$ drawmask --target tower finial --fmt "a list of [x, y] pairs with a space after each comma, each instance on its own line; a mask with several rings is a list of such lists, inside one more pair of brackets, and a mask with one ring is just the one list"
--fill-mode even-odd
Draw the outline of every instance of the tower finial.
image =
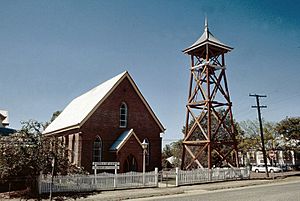
[[205, 26], [204, 31], [206, 35], [206, 39], [210, 38], [209, 37], [209, 33], [208, 24], [207, 16], [205, 14]]

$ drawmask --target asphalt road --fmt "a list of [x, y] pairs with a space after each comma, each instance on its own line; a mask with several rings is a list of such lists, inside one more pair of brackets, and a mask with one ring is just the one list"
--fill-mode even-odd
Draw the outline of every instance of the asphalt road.
[[300, 201], [300, 180], [295, 182], [263, 185], [248, 187], [238, 188], [234, 189], [211, 191], [192, 191], [184, 194], [165, 196], [140, 199], [137, 200], [144, 201], [158, 201], [156, 200], [165, 201], [202, 201], [200, 200], [207, 201], [217, 201], [215, 200], [222, 201]]

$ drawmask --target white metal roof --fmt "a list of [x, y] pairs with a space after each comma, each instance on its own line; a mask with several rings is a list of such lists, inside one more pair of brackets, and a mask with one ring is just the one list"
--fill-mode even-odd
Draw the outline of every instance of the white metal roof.
[[228, 51], [232, 50], [233, 48], [223, 43], [219, 40], [213, 36], [213, 34], [209, 31], [208, 26], [207, 19], [205, 19], [205, 26], [204, 31], [200, 38], [194, 43], [189, 47], [182, 51], [186, 53], [192, 50], [197, 48], [198, 47], [208, 43], [209, 44], [225, 49]]
[[122, 133], [113, 144], [110, 148], [111, 151], [119, 151], [122, 147], [132, 135], [136, 138], [137, 142], [141, 145], [141, 141], [139, 139], [135, 134], [133, 130], [134, 129], [129, 129], [131, 130], [127, 130]]
[[94, 108], [108, 93], [116, 84], [120, 79], [122, 77], [127, 73], [125, 72], [120, 74], [103, 83], [89, 91], [71, 101], [58, 117], [47, 127], [43, 133], [51, 133], [58, 130], [65, 129], [70, 127], [77, 126], [83, 121]]
[[134, 82], [130, 76], [127, 71], [126, 71], [118, 75], [103, 83], [71, 101], [58, 117], [47, 127], [43, 133], [46, 134], [58, 133], [59, 132], [80, 127], [93, 113], [118, 85], [125, 77], [127, 77], [140, 97], [155, 120], [162, 130], [163, 131], [165, 130], [160, 122], [153, 112], [148, 104], [138, 89]]

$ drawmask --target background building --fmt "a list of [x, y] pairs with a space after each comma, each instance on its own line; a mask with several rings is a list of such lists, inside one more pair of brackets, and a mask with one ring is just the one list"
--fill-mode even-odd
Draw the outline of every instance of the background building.
[[9, 128], [8, 129], [9, 124], [9, 120], [8, 111], [2, 110], [0, 110], [0, 136], [6, 136], [15, 132], [16, 132], [16, 130]]

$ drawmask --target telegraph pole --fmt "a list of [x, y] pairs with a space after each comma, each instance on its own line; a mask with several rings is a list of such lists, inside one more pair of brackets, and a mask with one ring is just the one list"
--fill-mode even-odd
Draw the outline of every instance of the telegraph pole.
[[249, 94], [249, 96], [254, 97], [256, 97], [256, 101], [257, 105], [256, 106], [252, 106], [252, 108], [257, 108], [258, 113], [258, 117], [260, 129], [261, 140], [262, 144], [262, 149], [264, 162], [266, 170], [266, 174], [268, 178], [269, 176], [267, 164], [267, 159], [264, 140], [263, 128], [262, 124], [261, 113], [260, 109], [263, 108], [267, 108], [267, 106], [260, 106], [259, 98], [264, 97], [268, 97], [265, 95]]

